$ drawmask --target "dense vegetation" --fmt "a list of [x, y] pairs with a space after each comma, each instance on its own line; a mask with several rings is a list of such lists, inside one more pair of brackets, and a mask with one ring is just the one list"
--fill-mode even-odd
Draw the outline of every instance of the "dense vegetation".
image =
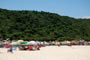
[[81, 38], [86, 40], [90, 40], [90, 19], [77, 19], [66, 16], [61, 16], [57, 14], [53, 13], [46, 12], [40, 11], [41, 12], [35, 11], [30, 11], [24, 10], [20, 11], [12, 10], [0, 9], [0, 38], [5, 39], [10, 38], [10, 40], [17, 40], [19, 39], [30, 40], [34, 39], [35, 40], [60, 40], [60, 41], [65, 40], [73, 40], [71, 39], [79, 40]]

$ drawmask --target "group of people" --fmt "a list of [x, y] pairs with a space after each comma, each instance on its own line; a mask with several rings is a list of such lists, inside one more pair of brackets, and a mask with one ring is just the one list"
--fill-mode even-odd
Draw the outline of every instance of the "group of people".
[[40, 50], [41, 46], [39, 45], [20, 45], [19, 48], [19, 50], [28, 50], [32, 51], [33, 49], [33, 51], [38, 50]]
[[[47, 45], [48, 44], [38, 44], [36, 45], [22, 45], [16, 46], [20, 49], [18, 50], [30, 50], [31, 51], [40, 50], [41, 47], [45, 45], [46, 47]], [[48, 45], [52, 45], [52, 44], [57, 46], [66, 45], [70, 46], [75, 45], [84, 45], [86, 43], [82, 41], [75, 43], [77, 42], [71, 42], [65, 41], [67, 42], [59, 42], [49, 43]], [[3, 47], [8, 48], [7, 51], [8, 52], [13, 53], [13, 49], [14, 50], [13, 48], [15, 48], [14, 46], [9, 44], [5, 44], [5, 46]]]
[[12, 45], [7, 44], [3, 47], [7, 48], [7, 52], [10, 53], [8, 52], [13, 53], [13, 50], [16, 50], [13, 48], [18, 48], [20, 50], [30, 50], [31, 51], [40, 50], [41, 46], [42, 45], [20, 45], [16, 47]]

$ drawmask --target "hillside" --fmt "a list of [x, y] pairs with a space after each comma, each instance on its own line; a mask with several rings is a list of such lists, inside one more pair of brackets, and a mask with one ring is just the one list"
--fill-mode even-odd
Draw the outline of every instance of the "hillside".
[[23, 11], [13, 10], [0, 9], [0, 38], [5, 39], [10, 38], [10, 40], [16, 40], [20, 39], [29, 40], [35, 39], [33, 40], [48, 40], [46, 41], [53, 40], [58, 40], [60, 41], [65, 40], [69, 40], [76, 39], [77, 40], [81, 38], [86, 40], [90, 40], [90, 19], [77, 19], [66, 16], [61, 16], [55, 13], [46, 12], [40, 11], [42, 12], [35, 11], [21, 10]]

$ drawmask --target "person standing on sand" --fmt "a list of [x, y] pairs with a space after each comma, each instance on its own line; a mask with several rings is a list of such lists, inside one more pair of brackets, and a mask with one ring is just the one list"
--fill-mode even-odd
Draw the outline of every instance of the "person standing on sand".
[[12, 45], [7, 52], [9, 52], [13, 53], [13, 50]]

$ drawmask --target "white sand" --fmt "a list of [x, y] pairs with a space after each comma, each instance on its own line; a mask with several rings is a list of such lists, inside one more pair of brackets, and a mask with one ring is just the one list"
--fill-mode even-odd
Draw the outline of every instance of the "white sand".
[[50, 46], [46, 47], [42, 47], [40, 51], [14, 51], [13, 55], [12, 53], [8, 53], [7, 54], [6, 49], [1, 49], [0, 47], [0, 60], [90, 60], [90, 46], [71, 46], [73, 47], [63, 46], [59, 47], [57, 46]]

